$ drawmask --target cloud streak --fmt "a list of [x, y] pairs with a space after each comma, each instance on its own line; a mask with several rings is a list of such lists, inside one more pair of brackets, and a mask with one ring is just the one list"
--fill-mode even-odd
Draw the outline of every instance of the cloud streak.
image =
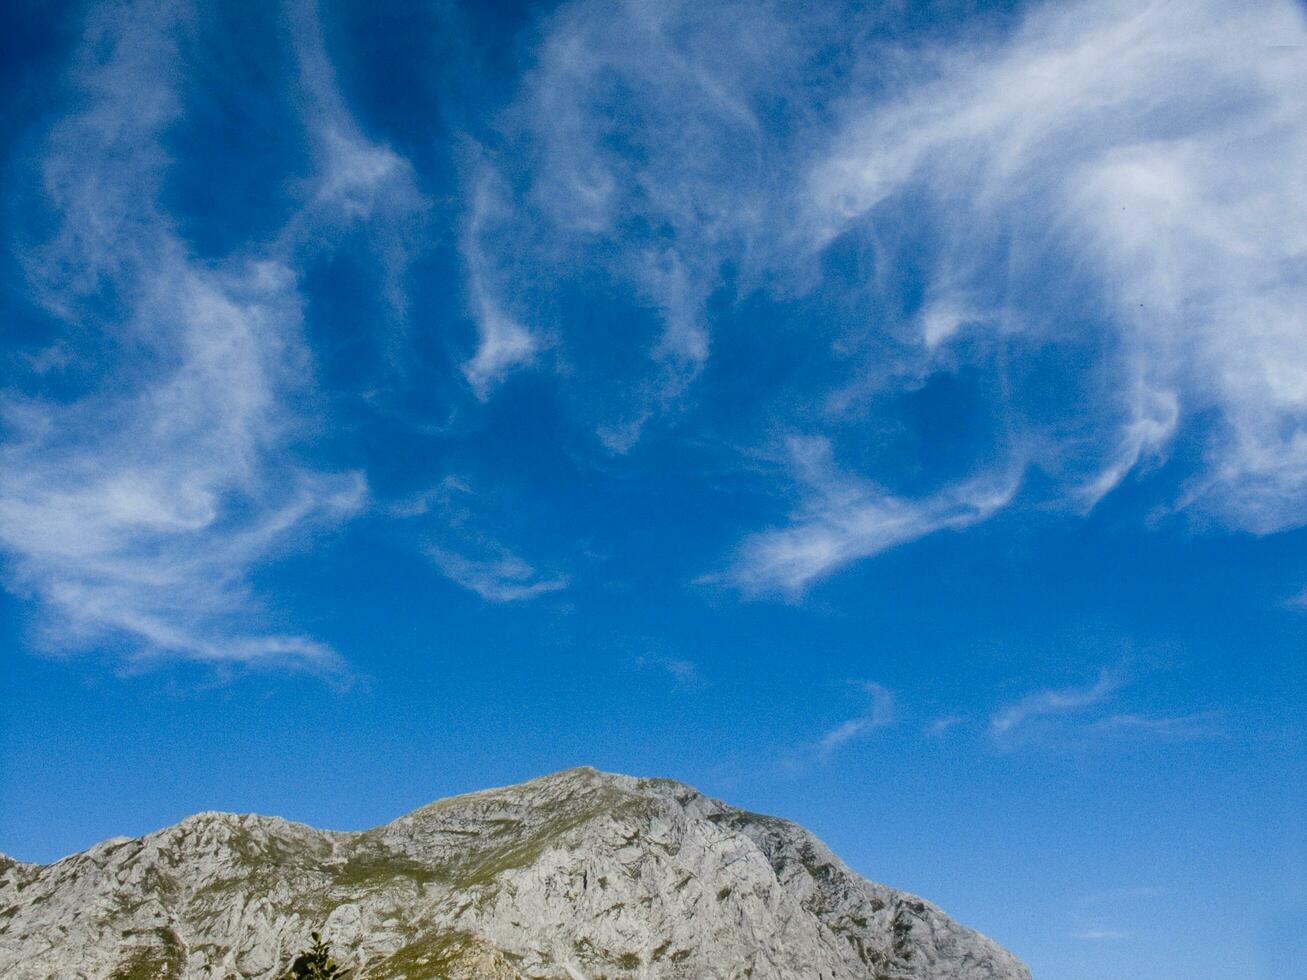
[[1205, 711], [1181, 715], [1144, 714], [1114, 709], [1114, 703], [1127, 685], [1127, 679], [1121, 671], [1104, 669], [1093, 684], [1082, 687], [1052, 688], [1035, 691], [1000, 708], [990, 716], [989, 733], [996, 740], [1018, 739], [1028, 731], [1048, 731], [1038, 726], [1058, 723], [1060, 731], [1094, 739], [1125, 738], [1183, 741], [1213, 737], [1218, 734], [1219, 712]]
[[[1099, 432], [1090, 443], [1055, 440], [1048, 462], [1076, 454], [1068, 492], [1091, 506], [1145, 459], [1161, 455], [1185, 421], [1212, 412], [1217, 420], [1204, 434], [1204, 461], [1176, 505], [1199, 509], [1260, 534], [1307, 522], [1307, 440], [1307, 356], [1299, 340], [1307, 330], [1307, 79], [1301, 48], [1307, 40], [1302, 7], [1286, 1], [1233, 6], [1219, 2], [1052, 4], [1036, 8], [1011, 38], [999, 43], [950, 46], [921, 56], [921, 81], [851, 117], [809, 177], [808, 220], [817, 243], [891, 220], [903, 195], [924, 193], [939, 241], [920, 331], [930, 347], [987, 323], [1055, 340], [1052, 317], [1073, 318], [1086, 300], [1101, 302], [1110, 338], [1094, 393]], [[983, 316], [948, 315], [948, 311], [977, 309]], [[1060, 273], [1065, 290], [1048, 285]]]
[[565, 575], [544, 573], [508, 549], [497, 537], [480, 529], [483, 520], [478, 517], [476, 506], [485, 504], [485, 500], [477, 501], [472, 487], [462, 479], [450, 476], [433, 488], [393, 504], [389, 511], [394, 518], [418, 521], [423, 528], [423, 553], [444, 577], [491, 603], [509, 603], [532, 599], [568, 588], [569, 580]]
[[1130, 938], [1130, 933], [1120, 930], [1095, 928], [1080, 930], [1073, 933], [1073, 938], [1078, 940], [1092, 942], [1119, 941]]
[[833, 461], [829, 442], [819, 437], [790, 439], [787, 445], [790, 467], [806, 499], [789, 526], [760, 532], [745, 539], [727, 572], [700, 580], [708, 583], [724, 581], [751, 595], [779, 592], [792, 597], [800, 596], [812, 583], [849, 563], [941, 530], [965, 528], [985, 519], [1007, 504], [1017, 489], [1017, 478], [1006, 474], [1002, 478], [984, 477], [946, 489], [931, 497], [914, 500], [894, 496], [869, 483], [838, 470]]
[[[783, 483], [778, 515], [735, 530], [710, 581], [748, 595], [796, 599], [837, 571], [933, 533], [971, 528], [1026, 500], [1083, 513], [1134, 476], [1167, 466], [1164, 507], [1263, 535], [1307, 523], [1307, 75], [1304, 11], [1289, 0], [1235, 6], [1214, 1], [1034, 5], [1004, 33], [896, 50], [892, 14], [847, 6], [575, 0], [544, 17], [509, 105], [464, 143], [459, 226], [451, 230], [475, 337], [455, 367], [477, 402], [488, 402], [515, 370], [554, 370], [558, 394], [610, 456], [632, 453], [658, 424], [693, 418], [693, 439], [731, 449], [741, 470], [755, 465], [760, 446], [784, 445], [766, 490]], [[250, 585], [260, 565], [365, 506], [366, 478], [322, 464], [308, 448], [321, 420], [305, 323], [305, 264], [357, 230], [365, 235], [399, 322], [424, 199], [411, 164], [354, 118], [340, 88], [313, 2], [289, 0], [282, 12], [309, 177], [284, 225], [214, 258], [193, 246], [167, 207], [172, 132], [186, 120], [187, 61], [178, 44], [205, 28], [186, 5], [140, 1], [93, 11], [71, 75], [75, 98], [43, 143], [39, 178], [40, 232], [16, 241], [35, 303], [63, 326], [48, 344], [14, 359], [27, 372], [0, 395], [0, 538], [11, 587], [34, 597], [54, 646], [116, 642], [141, 654], [216, 659], [332, 659], [327, 647], [273, 622]], [[443, 575], [493, 602], [520, 601], [565, 588], [569, 580], [464, 522], [428, 534], [428, 556]], [[1097, 719], [1103, 730], [1185, 731], [1202, 720], [1120, 715]], [[1075, 707], [1028, 703], [1010, 729]], [[946, 444], [958, 418], [981, 421], [960, 445]], [[941, 410], [940, 381], [954, 383], [953, 417]]]
[[[296, 214], [277, 241], [206, 262], [197, 259], [157, 200], [170, 163], [162, 145], [164, 131], [184, 117], [177, 40], [191, 16], [182, 5], [143, 2], [105, 6], [91, 13], [74, 73], [79, 108], [50, 131], [42, 164], [44, 199], [59, 223], [47, 243], [30, 251], [26, 272], [35, 296], [66, 325], [51, 362], [78, 391], [73, 398], [36, 397], [15, 386], [2, 393], [3, 442], [0, 446], [0, 545], [8, 555], [9, 585], [38, 601], [42, 636], [55, 649], [98, 646], [138, 662], [165, 657], [214, 662], [277, 662], [338, 669], [341, 658], [329, 646], [308, 636], [281, 632], [249, 585], [251, 572], [312, 532], [357, 514], [368, 496], [363, 474], [320, 469], [298, 452], [314, 421], [291, 404], [312, 394], [313, 364], [302, 332], [303, 304], [294, 262], [302, 242], [370, 210], [384, 194], [380, 185], [404, 166], [389, 152], [367, 147], [348, 126], [338, 100], [314, 116], [323, 122], [327, 159], [312, 204]], [[309, 43], [305, 72], [318, 101], [331, 102], [329, 80]]]
[[697, 663], [688, 659], [653, 655], [639, 655], [634, 662], [637, 669], [659, 669], [670, 676], [677, 690], [689, 690], [699, 687], [703, 681]]
[[841, 749], [850, 742], [874, 730], [892, 725], [896, 718], [894, 698], [890, 691], [875, 682], [862, 682], [857, 685], [869, 698], [869, 706], [863, 714], [845, 721], [826, 732], [815, 745], [815, 755], [820, 762], [827, 762]]
[[426, 552], [441, 573], [452, 581], [491, 602], [502, 603], [521, 601], [564, 589], [568, 583], [565, 577], [544, 577], [533, 567], [512, 553], [502, 552], [486, 559], [474, 559], [433, 546]]
[[991, 733], [1000, 734], [1007, 733], [1030, 721], [1049, 716], [1075, 712], [1101, 704], [1121, 688], [1123, 681], [1110, 671], [1103, 670], [1094, 684], [1083, 688], [1046, 689], [1026, 696], [999, 711], [991, 718], [990, 725]]
[[462, 365], [463, 375], [479, 399], [486, 400], [494, 387], [513, 370], [531, 363], [542, 344], [539, 338], [507, 311], [498, 280], [502, 273], [487, 250], [484, 240], [496, 226], [504, 225], [507, 207], [502, 181], [485, 161], [478, 165], [462, 245], [462, 253], [467, 275], [467, 288], [478, 330], [478, 344], [474, 356]]
[[[796, 351], [809, 387], [778, 387], [754, 417], [763, 432], [800, 431], [842, 449], [868, 442], [868, 417], [936, 378], [971, 371], [988, 377], [988, 400], [974, 411], [1001, 420], [980, 465], [907, 493], [896, 489], [893, 468], [873, 458], [829, 491], [801, 486], [792, 522], [745, 537], [727, 580], [744, 592], [796, 596], [828, 573], [924, 535], [983, 522], [1014, 502], [1014, 470], [1039, 470], [1041, 503], [1084, 513], [1130, 478], [1172, 463], [1164, 506], [1262, 535], [1307, 523], [1307, 356], [1298, 340], [1307, 330], [1307, 66], [1298, 55], [1307, 37], [1301, 5], [1284, 0], [1235, 7], [1217, 1], [1035, 4], [1004, 34], [895, 49], [884, 11], [753, 4], [747, 42], [732, 28], [746, 13], [735, 5], [578, 2], [544, 21], [542, 40], [506, 121], [504, 192], [517, 233], [498, 249], [469, 250], [468, 277], [484, 338], [467, 376], [482, 398], [500, 375], [529, 361], [532, 349], [508, 309], [528, 289], [632, 292], [662, 325], [653, 341], [638, 329], [638, 312], [611, 328], [627, 374], [597, 412], [596, 437], [613, 454], [631, 452], [655, 418], [673, 419], [703, 380], [715, 347], [712, 300], [756, 303], [761, 346], [787, 339], [795, 317], [814, 322], [812, 342]], [[560, 374], [576, 383], [575, 350], [592, 336], [563, 321], [556, 324]], [[491, 281], [482, 270], [509, 259], [517, 278]], [[850, 252], [865, 253], [869, 271], [841, 271]], [[625, 354], [643, 344], [644, 368]]]
[[[583, 1], [566, 5], [548, 18], [529, 70], [498, 128], [497, 198], [507, 211], [496, 258], [514, 266], [516, 277], [492, 281], [485, 271], [492, 263], [482, 247], [465, 247], [468, 287], [481, 324], [483, 352], [468, 366], [473, 387], [527, 362], [520, 329], [508, 329], [502, 313], [534, 289], [557, 295], [572, 284], [626, 293], [632, 308], [607, 340], [620, 349], [630, 382], [614, 388], [604, 403], [588, 405], [598, 442], [616, 456], [632, 451], [651, 420], [675, 416], [710, 355], [712, 340], [707, 306], [728, 263], [752, 277], [759, 266], [750, 253], [769, 247], [772, 198], [786, 182], [751, 179], [762, 169], [782, 168], [789, 146], [769, 138], [758, 112], [760, 98], [788, 99], [787, 83], [801, 81], [789, 32], [802, 25], [771, 5]], [[559, 324], [559, 368], [570, 375], [584, 359], [584, 332], [571, 323]], [[474, 226], [485, 209], [485, 176], [475, 170], [466, 193]]]

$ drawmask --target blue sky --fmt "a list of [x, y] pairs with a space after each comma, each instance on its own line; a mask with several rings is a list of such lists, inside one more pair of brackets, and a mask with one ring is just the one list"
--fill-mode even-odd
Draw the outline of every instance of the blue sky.
[[0, 383], [0, 685], [0, 851], [44, 862], [118, 833], [140, 834], [202, 809], [259, 811], [344, 829], [368, 827], [437, 797], [577, 765], [675, 777], [739, 805], [798, 819], [867, 876], [921, 893], [1019, 953], [1041, 980], [1290, 980], [1307, 975], [1307, 797], [1303, 732], [1307, 660], [1307, 18], [1291, 0], [999, 4], [567, 3], [563, 5], [295, 1], [250, 7], [185, 2], [4, 5]]

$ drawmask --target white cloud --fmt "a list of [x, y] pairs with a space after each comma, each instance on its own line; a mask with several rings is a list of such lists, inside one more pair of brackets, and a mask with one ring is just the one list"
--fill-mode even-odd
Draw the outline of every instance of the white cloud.
[[1124, 912], [1144, 901], [1155, 904], [1158, 897], [1166, 894], [1167, 889], [1156, 886], [1135, 886], [1104, 891], [1085, 896], [1079, 902], [1084, 911], [1071, 911], [1069, 916], [1076, 925], [1070, 935], [1077, 940], [1087, 942], [1115, 942], [1131, 939], [1133, 934], [1111, 922], [1112, 918], [1121, 919]]
[[461, 495], [473, 493], [467, 481], [452, 475], [445, 477], [435, 486], [412, 494], [391, 504], [388, 508], [390, 515], [397, 518], [411, 518], [424, 516], [433, 513], [447, 513], [454, 499]]
[[1121, 930], [1092, 928], [1077, 931], [1072, 934], [1073, 938], [1083, 941], [1095, 942], [1124, 940], [1130, 938], [1130, 933]]
[[569, 581], [565, 575], [543, 573], [503, 545], [498, 538], [480, 529], [486, 519], [477, 511], [486, 507], [485, 499], [479, 500], [468, 482], [456, 476], [447, 476], [437, 486], [392, 504], [388, 510], [395, 518], [419, 520], [425, 528], [423, 552], [443, 576], [490, 602], [501, 603], [527, 600], [567, 588]]
[[393, 222], [402, 211], [421, 207], [423, 203], [412, 182], [412, 171], [407, 161], [388, 147], [374, 143], [363, 134], [340, 93], [336, 73], [325, 46], [317, 0], [288, 0], [284, 8], [288, 19], [299, 73], [298, 78], [302, 117], [309, 130], [318, 163], [315, 196], [319, 205], [340, 217], [353, 220], [370, 218], [378, 209], [388, 212], [387, 218]]
[[863, 714], [839, 724], [824, 734], [815, 746], [816, 757], [823, 762], [828, 761], [835, 753], [849, 742], [873, 730], [893, 725], [896, 715], [893, 695], [885, 687], [873, 682], [862, 682], [857, 685], [870, 699], [869, 707]]
[[1100, 383], [1103, 405], [1084, 407], [1119, 422], [1115, 437], [1100, 449], [1062, 444], [1060, 452], [1099, 454], [1097, 471], [1070, 494], [1092, 506], [1142, 459], [1163, 452], [1182, 419], [1215, 412], [1204, 464], [1180, 502], [1261, 534], [1307, 522], [1307, 252], [1307, 63], [1300, 55], [1307, 38], [1302, 7], [1288, 0], [1236, 5], [1210, 0], [1183, 3], [1114, 1], [1040, 6], [1007, 41], [921, 52], [921, 80], [891, 98], [855, 111], [826, 158], [810, 171], [808, 221], [817, 243], [863, 224], [892, 219], [887, 208], [906, 191], [928, 194], [941, 243], [932, 275], [936, 300], [921, 325], [926, 345], [946, 343], [981, 294], [1005, 312], [995, 321], [1038, 333], [1055, 317], [1080, 317], [1094, 292], [1117, 338], [1113, 369]]
[[[1003, 421], [989, 472], [906, 498], [849, 474], [828, 492], [808, 487], [791, 525], [747, 537], [727, 579], [745, 591], [797, 594], [824, 574], [924, 534], [983, 521], [1007, 504], [1016, 469], [1038, 468], [1050, 498], [1070, 510], [1090, 510], [1126, 479], [1198, 444], [1173, 504], [1261, 534], [1307, 522], [1307, 223], [1307, 34], [1300, 5], [1288, 0], [1233, 5], [1215, 0], [1035, 4], [1009, 33], [892, 50], [892, 13], [849, 7], [577, 1], [543, 20], [540, 46], [500, 129], [505, 136], [494, 197], [504, 227], [464, 244], [468, 286], [482, 341], [464, 371], [480, 397], [539, 351], [540, 326], [522, 324], [523, 296], [566, 276], [633, 294], [662, 320], [657, 340], [628, 329], [648, 363], [607, 396], [594, 432], [613, 454], [634, 448], [652, 420], [676, 415], [715, 349], [710, 308], [723, 287], [766, 308], [755, 330], [790, 329], [793, 310], [771, 301], [811, 301], [825, 321], [796, 355], [817, 392], [780, 388], [758, 413], [767, 427], [817, 432], [837, 443], [866, 418], [867, 402], [960, 364], [993, 376], [987, 411]], [[864, 283], [838, 271], [850, 241], [868, 255]], [[924, 277], [922, 302], [904, 300], [889, 282]], [[559, 323], [550, 344], [586, 343], [580, 327]], [[469, 183], [473, 216], [484, 191], [480, 175]], [[569, 376], [569, 393], [588, 387]]]
[[369, 143], [340, 123], [333, 123], [323, 127], [320, 136], [323, 144], [324, 170], [318, 192], [319, 200], [338, 210], [346, 217], [368, 219], [377, 208], [379, 199], [384, 200], [388, 184], [407, 181], [408, 163], [388, 148]]
[[472, 558], [434, 546], [427, 550], [428, 555], [439, 570], [453, 582], [474, 592], [487, 601], [498, 603], [521, 601], [564, 589], [568, 585], [566, 577], [543, 577], [535, 568], [512, 553], [502, 551], [488, 558]]
[[480, 335], [479, 344], [475, 356], [464, 364], [463, 373], [469, 384], [480, 399], [485, 400], [495, 384], [515, 367], [529, 363], [538, 348], [538, 343], [529, 331], [502, 310], [493, 296], [473, 285], [473, 295]]
[[1041, 690], [1026, 696], [1000, 710], [992, 716], [990, 724], [991, 732], [998, 734], [1007, 733], [1034, 719], [1078, 711], [1101, 704], [1121, 688], [1123, 680], [1111, 671], [1103, 670], [1095, 683], [1087, 687]]
[[816, 580], [849, 563], [940, 530], [963, 528], [983, 520], [1010, 502], [1019, 481], [1013, 474], [988, 475], [941, 491], [926, 499], [897, 498], [866, 482], [840, 471], [832, 461], [830, 443], [821, 437], [795, 438], [788, 442], [791, 469], [804, 494], [804, 504], [787, 527], [760, 532], [745, 539], [726, 573], [701, 579], [705, 582], [726, 582], [751, 595], [776, 591], [793, 596], [800, 594]]
[[505, 192], [500, 179], [487, 165], [481, 164], [478, 169], [463, 237], [462, 252], [467, 275], [467, 287], [478, 329], [479, 339], [475, 355], [462, 366], [463, 374], [479, 399], [486, 400], [496, 384], [515, 368], [529, 364], [541, 346], [540, 339], [504, 309], [498, 278], [500, 273], [482, 242], [493, 226], [503, 224], [507, 207], [503, 199]]
[[[330, 228], [362, 226], [369, 236], [370, 252], [383, 277], [382, 292], [392, 314], [391, 332], [407, 333], [408, 297], [406, 278], [413, 255], [420, 245], [421, 219], [431, 204], [419, 190], [411, 163], [390, 147], [373, 141], [364, 133], [344, 99], [324, 40], [318, 0], [288, 0], [284, 7], [298, 69], [297, 99], [317, 171], [313, 181], [313, 197], [282, 231], [282, 246], [288, 248], [319, 241]], [[403, 345], [392, 343], [388, 353], [393, 363], [409, 352]]]
[[950, 715], [933, 720], [925, 727], [924, 734], [928, 737], [935, 738], [940, 737], [957, 728], [966, 725], [968, 720], [965, 716], [957, 715]]
[[[636, 353], [629, 361], [637, 375], [616, 400], [602, 406], [596, 434], [610, 453], [626, 453], [638, 442], [650, 420], [675, 411], [709, 356], [711, 341], [706, 305], [729, 261], [740, 274], [754, 276], [753, 248], [771, 238], [767, 200], [778, 189], [758, 177], [772, 166], [771, 152], [789, 148], [768, 137], [756, 113], [756, 95], [763, 90], [784, 98], [784, 79], [799, 80], [786, 39], [791, 25], [770, 5], [580, 0], [547, 17], [541, 45], [503, 124], [507, 148], [500, 156], [515, 234], [504, 237], [498, 257], [520, 261], [522, 275], [512, 281], [487, 281], [487, 255], [466, 248], [469, 285], [477, 305], [502, 313], [528, 287], [569, 277], [579, 268], [610, 281], [661, 322], [661, 332], [651, 340], [635, 312], [611, 326]], [[482, 178], [476, 174], [469, 187], [473, 205], [483, 194]], [[514, 345], [504, 367], [523, 362]], [[487, 356], [487, 376], [500, 359]]]
[[1015, 738], [1021, 733], [1017, 730], [1035, 726], [1035, 722], [1059, 719], [1059, 733], [1098, 740], [1110, 737], [1181, 741], [1214, 737], [1219, 733], [1219, 712], [1207, 711], [1179, 715], [1149, 714], [1109, 709], [1127, 684], [1122, 671], [1103, 669], [1094, 684], [1079, 688], [1044, 689], [1029, 694], [1001, 708], [990, 717], [990, 734], [997, 739]]
[[672, 678], [677, 689], [691, 689], [699, 686], [701, 682], [700, 672], [697, 664], [689, 659], [649, 655], [641, 655], [636, 658], [636, 667], [641, 669], [656, 668], [665, 672]]
[[[305, 238], [319, 238], [324, 224], [359, 216], [375, 204], [378, 184], [403, 167], [391, 153], [364, 148], [339, 105], [314, 117], [327, 124], [327, 158], [314, 202], [292, 218], [276, 243], [204, 263], [195, 258], [155, 199], [170, 162], [162, 147], [162, 132], [182, 116], [175, 37], [189, 14], [180, 4], [116, 4], [92, 12], [77, 62], [78, 109], [51, 130], [43, 163], [44, 190], [60, 222], [47, 245], [28, 251], [27, 270], [36, 297], [69, 325], [58, 366], [92, 382], [73, 400], [40, 399], [9, 388], [0, 400], [6, 434], [0, 448], [0, 545], [9, 557], [9, 584], [39, 602], [43, 635], [52, 646], [113, 648], [134, 659], [168, 656], [208, 661], [272, 661], [337, 666], [340, 658], [328, 646], [307, 636], [280, 633], [249, 586], [250, 572], [317, 527], [346, 518], [363, 507], [367, 488], [362, 474], [324, 472], [296, 455], [296, 446], [313, 420], [292, 406], [312, 392], [312, 364], [301, 330], [302, 304], [292, 257]], [[329, 98], [320, 64], [305, 68], [316, 99]]]

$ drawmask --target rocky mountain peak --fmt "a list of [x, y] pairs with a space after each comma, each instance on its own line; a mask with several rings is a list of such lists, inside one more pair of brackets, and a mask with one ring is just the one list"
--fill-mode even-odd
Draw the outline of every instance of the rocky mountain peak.
[[511, 786], [440, 800], [365, 832], [325, 831], [271, 817], [203, 812], [143, 838], [117, 838], [43, 868], [0, 860], [0, 976], [22, 980], [227, 980], [276, 978], [312, 928], [324, 931], [341, 961], [375, 980], [478, 977], [524, 978], [818, 978], [828, 980], [1029, 980], [1029, 972], [1011, 955], [923, 900], [859, 878], [813, 836], [791, 822], [734, 809], [670, 779], [642, 779], [579, 767]]

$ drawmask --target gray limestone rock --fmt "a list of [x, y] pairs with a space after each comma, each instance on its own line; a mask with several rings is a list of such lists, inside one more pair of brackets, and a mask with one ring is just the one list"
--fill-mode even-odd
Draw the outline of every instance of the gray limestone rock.
[[1029, 980], [1030, 973], [1014, 956], [919, 898], [869, 882], [850, 871], [820, 841], [793, 823], [731, 808], [680, 783], [573, 769], [514, 786], [438, 801], [385, 825], [360, 833], [330, 832], [269, 817], [204, 812], [141, 839], [116, 838], [47, 866], [26, 865], [0, 855], [0, 978], [21, 980], [274, 980], [281, 975], [312, 929], [320, 929], [358, 980], [679, 978], [701, 980]]

